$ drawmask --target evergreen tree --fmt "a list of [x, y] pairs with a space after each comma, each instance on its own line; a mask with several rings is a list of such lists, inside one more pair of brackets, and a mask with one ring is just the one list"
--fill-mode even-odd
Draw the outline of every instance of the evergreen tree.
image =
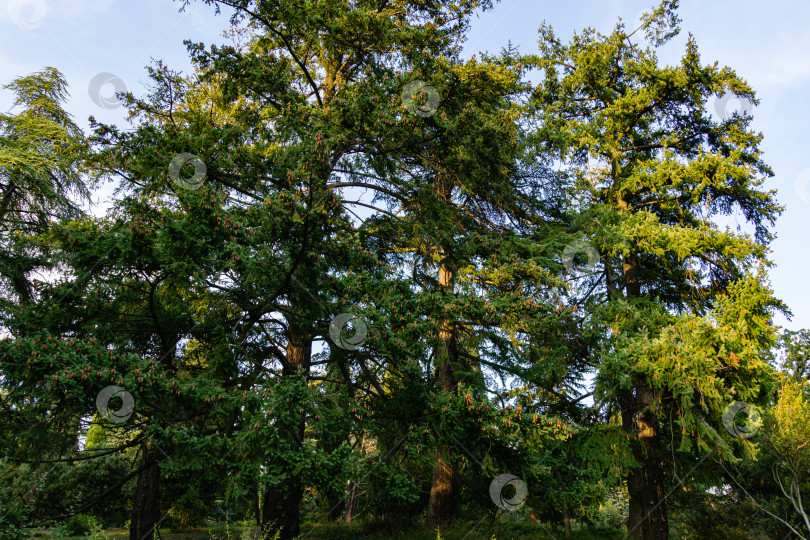
[[[761, 159], [760, 135], [749, 131], [750, 116], [738, 115], [718, 121], [709, 116], [707, 105], [712, 97], [730, 91], [741, 98], [756, 100], [752, 89], [730, 69], [701, 64], [695, 41], [689, 38], [680, 65], [660, 67], [653, 48], [633, 42], [634, 32], [619, 24], [609, 36], [587, 29], [563, 45], [548, 26], [541, 27], [540, 53], [533, 64], [545, 74], [534, 96], [541, 128], [537, 144], [569, 172], [575, 196], [569, 204], [579, 209], [582, 234], [592, 243], [604, 265], [596, 287], [583, 291], [583, 300], [601, 344], [591, 355], [598, 360], [597, 398], [605, 405], [618, 408], [637, 466], [626, 472], [630, 500], [629, 535], [634, 538], [668, 538], [666, 496], [684, 479], [666, 478], [669, 466], [692, 468], [693, 457], [717, 450], [728, 459], [730, 441], [719, 419], [726, 406], [735, 399], [760, 404], [767, 395], [771, 378], [763, 357], [775, 338], [770, 314], [781, 305], [772, 298], [764, 277], [771, 226], [779, 211], [771, 193], [760, 189], [771, 172]], [[659, 47], [677, 33], [676, 1], [666, 1], [646, 17], [643, 26], [651, 43]], [[750, 223], [751, 232], [724, 230], [714, 220], [737, 211]]]
[[68, 95], [66, 81], [58, 70], [48, 67], [39, 72], [18, 78], [3, 87], [15, 93], [12, 109], [21, 108], [17, 114], [0, 114], [0, 250], [0, 273], [3, 291], [2, 310], [11, 302], [23, 303], [32, 301], [33, 292], [28, 273], [44, 264], [42, 252], [24, 241], [21, 237], [46, 231], [51, 220], [82, 215], [81, 199], [87, 199], [89, 193], [82, 175], [82, 162], [86, 155], [87, 146], [83, 133], [62, 106]]

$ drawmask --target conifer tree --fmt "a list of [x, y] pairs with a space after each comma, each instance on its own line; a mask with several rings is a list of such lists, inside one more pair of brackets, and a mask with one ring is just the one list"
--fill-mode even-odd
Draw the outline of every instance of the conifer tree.
[[[728, 459], [731, 441], [720, 420], [725, 407], [734, 400], [762, 403], [771, 381], [762, 356], [775, 337], [770, 314], [781, 305], [772, 298], [764, 276], [772, 225], [780, 209], [763, 183], [773, 173], [762, 160], [761, 135], [750, 131], [751, 116], [736, 114], [717, 120], [710, 115], [714, 97], [728, 92], [756, 103], [753, 90], [730, 69], [701, 63], [694, 38], [689, 38], [679, 65], [661, 66], [652, 47], [637, 43], [636, 32], [620, 24], [607, 36], [588, 28], [563, 44], [548, 26], [541, 27], [540, 50], [534, 65], [545, 75], [534, 96], [540, 123], [538, 146], [561, 163], [572, 179], [573, 205], [581, 210], [581, 229], [604, 265], [596, 286], [582, 293], [601, 343], [592, 356], [599, 359], [597, 397], [610, 407], [617, 406], [637, 465], [626, 472], [630, 500], [629, 533], [632, 538], [656, 539], [669, 537], [666, 496], [681, 480], [666, 476], [670, 466], [680, 468], [702, 463], [692, 457], [716, 450]], [[665, 1], [647, 16], [642, 26], [651, 45], [661, 46], [677, 34], [677, 1]], [[717, 219], [736, 213], [747, 220], [750, 230], [737, 232], [718, 226]]]

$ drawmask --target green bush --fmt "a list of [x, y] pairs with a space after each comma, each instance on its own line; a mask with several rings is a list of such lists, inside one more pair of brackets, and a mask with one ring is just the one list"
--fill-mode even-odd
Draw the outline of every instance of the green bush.
[[102, 500], [88, 510], [104, 527], [120, 527], [129, 514], [136, 479], [131, 479], [118, 490], [109, 489], [131, 470], [131, 460], [125, 456], [109, 456], [71, 463], [54, 463], [47, 466], [26, 464], [18, 465], [0, 465], [0, 491], [6, 494], [8, 501], [17, 501], [20, 511], [25, 513], [25, 521], [32, 524], [41, 523], [44, 518], [71, 513], [72, 509], [106, 491], [110, 490]]
[[195, 489], [188, 489], [172, 506], [168, 513], [169, 515], [166, 525], [171, 528], [187, 528], [198, 527], [204, 525], [209, 513], [209, 507], [200, 499], [199, 495]]
[[628, 518], [629, 510], [629, 503], [624, 492], [620, 489], [612, 491], [605, 502], [599, 506], [599, 516], [595, 525], [609, 529], [613, 529], [620, 530], [624, 528]]
[[2, 494], [0, 494], [0, 540], [21, 540], [27, 536], [23, 531], [23, 515], [21, 511], [4, 500]]
[[616, 527], [603, 525], [592, 528], [589, 532], [594, 538], [607, 539], [620, 539], [625, 538], [626, 534], [623, 529]]
[[93, 516], [86, 514], [79, 514], [70, 517], [62, 521], [57, 528], [57, 534], [62, 537], [82, 536], [89, 535], [100, 527], [98, 522]]

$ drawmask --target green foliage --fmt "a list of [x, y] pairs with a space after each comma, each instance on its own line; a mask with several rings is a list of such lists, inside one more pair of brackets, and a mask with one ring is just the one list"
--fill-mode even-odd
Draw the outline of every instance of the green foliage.
[[27, 537], [24, 527], [27, 521], [26, 509], [23, 503], [5, 488], [5, 481], [0, 487], [0, 539], [5, 540], [21, 540]]
[[766, 520], [758, 504], [750, 500], [736, 497], [734, 493], [713, 494], [689, 492], [689, 500], [678, 501], [685, 503], [674, 516], [672, 526], [673, 536], [680, 539], [690, 539], [715, 538], [725, 540], [739, 539], [752, 540], [765, 537], [772, 538], [783, 538], [786, 532], [775, 526], [775, 520]]
[[772, 477], [784, 497], [792, 508], [794, 517], [786, 520], [794, 523], [794, 528], [810, 534], [810, 517], [803, 503], [810, 495], [810, 438], [810, 401], [807, 397], [807, 381], [796, 382], [794, 371], [793, 377], [784, 375], [777, 403], [767, 411], [763, 437], [766, 447], [773, 457]]
[[768, 442], [774, 450], [789, 466], [797, 471], [805, 471], [810, 470], [810, 403], [804, 395], [807, 383], [797, 383], [790, 380], [784, 380], [781, 387], [776, 405], [769, 410], [767, 426], [766, 430]]
[[23, 109], [16, 115], [0, 114], [0, 184], [3, 190], [0, 206], [0, 222], [14, 219], [18, 227], [49, 214], [60, 216], [78, 215], [78, 209], [70, 195], [88, 196], [88, 192], [80, 177], [78, 165], [86, 146], [82, 132], [61, 105], [67, 98], [67, 84], [61, 72], [49, 66], [40, 72], [18, 78], [2, 87], [15, 93], [13, 107]]
[[54, 463], [35, 466], [27, 464], [4, 468], [0, 477], [0, 484], [6, 491], [9, 501], [8, 507], [27, 525], [60, 517], [75, 511], [85, 502], [104, 494], [103, 503], [95, 508], [94, 514], [100, 523], [106, 526], [121, 526], [130, 507], [133, 481], [126, 482], [114, 489], [130, 471], [131, 461], [121, 456], [108, 455], [72, 463]]
[[20, 109], [16, 114], [6, 113], [0, 115], [0, 288], [3, 292], [0, 310], [5, 315], [15, 304], [31, 302], [34, 288], [28, 273], [37, 268], [52, 268], [52, 262], [46, 256], [47, 246], [32, 240], [27, 236], [45, 232], [53, 219], [79, 217], [82, 213], [77, 198], [86, 200], [89, 193], [82, 176], [83, 162], [87, 155], [87, 144], [81, 131], [61, 105], [67, 99], [67, 82], [56, 68], [49, 67], [39, 72], [13, 80], [2, 87], [15, 93], [12, 109]]
[[57, 528], [59, 536], [63, 537], [80, 536], [89, 536], [98, 532], [99, 528], [99, 524], [93, 516], [88, 514], [80, 514], [66, 518], [60, 522]]
[[[750, 441], [729, 436], [720, 419], [727, 405], [736, 400], [764, 406], [774, 385], [773, 371], [765, 361], [777, 337], [772, 315], [786, 307], [773, 297], [766, 278], [767, 246], [774, 236], [771, 227], [781, 209], [764, 183], [773, 173], [762, 160], [761, 135], [750, 130], [750, 115], [717, 120], [709, 115], [710, 99], [727, 91], [756, 102], [753, 90], [730, 69], [702, 63], [694, 37], [688, 39], [679, 64], [661, 66], [653, 47], [662, 46], [677, 33], [676, 2], [664, 2], [644, 19], [649, 45], [630, 38], [634, 33], [620, 24], [607, 36], [588, 28], [563, 44], [548, 25], [541, 27], [540, 53], [529, 61], [545, 78], [533, 93], [532, 111], [539, 126], [532, 139], [540, 154], [563, 163], [560, 176], [568, 194], [554, 209], [576, 226], [576, 231], [599, 256], [599, 271], [584, 276], [570, 291], [572, 301], [584, 307], [591, 363], [598, 365], [595, 398], [610, 415], [621, 416], [632, 456], [644, 470], [621, 463], [629, 482], [637, 482], [629, 493], [636, 520], [647, 513], [643, 493], [660, 471], [692, 469], [696, 478], [722, 477], [722, 469], [700, 464], [699, 459], [715, 451], [725, 460], [737, 460], [739, 449], [751, 457], [757, 450]], [[749, 222], [746, 231], [722, 230], [714, 220], [739, 210]], [[651, 516], [665, 527], [665, 515]]]
[[[126, 98], [131, 128], [93, 124], [92, 149], [61, 106], [67, 86], [53, 68], [11, 82], [21, 113], [0, 116], [0, 267], [5, 335], [0, 343], [0, 452], [12, 465], [3, 465], [0, 500], [24, 500], [0, 516], [10, 531], [76, 512], [88, 501], [97, 520], [81, 514], [63, 522], [99, 535], [99, 524], [121, 524], [133, 500], [134, 482], [153, 458], [159, 462], [159, 508], [169, 510], [168, 527], [196, 527], [213, 512], [227, 522], [265, 512], [266, 535], [293, 536], [268, 526], [305, 506], [315, 526], [328, 510], [338, 520], [352, 500], [355, 523], [320, 527], [320, 537], [464, 537], [484, 515], [493, 518], [469, 537], [541, 538], [573, 521], [578, 538], [621, 536], [630, 494], [616, 487], [643, 462], [637, 427], [626, 422], [642, 415], [659, 429], [651, 446], [664, 472], [676, 471], [678, 485], [698, 502], [677, 513], [676, 526], [691, 535], [700, 520], [721, 514], [742, 535], [747, 517], [706, 494], [741, 471], [744, 489], [768, 497], [767, 511], [782, 516], [788, 505], [773, 485], [752, 485], [770, 465], [805, 490], [810, 459], [805, 454], [808, 333], [777, 334], [771, 317], [784, 308], [767, 285], [768, 247], [780, 208], [764, 185], [771, 175], [748, 117], [714, 120], [706, 111], [710, 98], [727, 90], [754, 101], [754, 91], [730, 69], [702, 63], [694, 39], [688, 39], [679, 65], [661, 66], [654, 51], [679, 32], [676, 0], [665, 0], [642, 21], [648, 45], [636, 43], [623, 23], [607, 36], [588, 29], [564, 43], [543, 24], [538, 55], [520, 56], [514, 49], [462, 61], [459, 48], [474, 12], [492, 7], [488, 0], [352, 1], [236, 1], [233, 23], [248, 21], [240, 47], [187, 44], [195, 67], [186, 77], [158, 62], [149, 68], [149, 92]], [[723, 430], [722, 413], [732, 400], [769, 405], [778, 382], [767, 360], [778, 342], [793, 382], [783, 387], [763, 439], [737, 439]], [[454, 508], [474, 522], [439, 531], [420, 526], [439, 456], [459, 473]], [[83, 174], [116, 179], [118, 192], [107, 215], [86, 219], [79, 210]], [[488, 495], [491, 480], [505, 471], [520, 476], [530, 491], [523, 511], [504, 518]], [[100, 415], [95, 398], [108, 385], [122, 386], [134, 400], [133, 416], [118, 424]], [[416, 80], [431, 84], [442, 98], [431, 115], [412, 115], [403, 89]], [[345, 347], [353, 332], [330, 328], [339, 314], [352, 314], [368, 333], [356, 347]], [[192, 164], [175, 167], [177, 158], [193, 155], [207, 170], [200, 185], [189, 186]], [[739, 211], [748, 221], [748, 231], [722, 230], [715, 219]], [[54, 280], [37, 280], [34, 269], [58, 269]], [[574, 271], [592, 255], [585, 245], [597, 253], [593, 271]], [[524, 78], [535, 68], [545, 79], [534, 88]], [[26, 208], [38, 217], [14, 226]]]
[[166, 524], [167, 527], [176, 528], [194, 528], [204, 524], [209, 515], [209, 508], [200, 498], [195, 489], [189, 489], [174, 502], [168, 513], [169, 517]]
[[621, 492], [624, 490], [615, 489], [610, 494], [606, 500], [600, 505], [598, 519], [594, 521], [596, 525], [605, 529], [612, 529], [620, 531], [626, 527], [628, 510], [626, 493]]

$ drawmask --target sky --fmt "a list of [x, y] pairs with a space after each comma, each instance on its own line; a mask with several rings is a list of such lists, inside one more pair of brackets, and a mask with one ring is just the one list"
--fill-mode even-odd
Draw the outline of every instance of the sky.
[[[777, 200], [786, 208], [775, 226], [777, 237], [771, 246], [774, 265], [769, 274], [776, 296], [786, 302], [793, 314], [791, 321], [778, 315], [776, 323], [790, 329], [810, 328], [810, 289], [807, 277], [807, 237], [810, 232], [810, 162], [807, 145], [810, 139], [810, 34], [805, 29], [810, 16], [810, 1], [682, 0], [680, 11], [682, 34], [657, 52], [662, 63], [672, 64], [678, 61], [688, 34], [695, 35], [703, 62], [730, 66], [754, 88], [761, 103], [752, 109], [754, 129], [763, 133], [764, 158], [776, 174], [765, 186], [778, 191]], [[214, 44], [227, 41], [221, 33], [229, 26], [227, 12], [215, 17], [213, 8], [195, 1], [181, 12], [182, 2], [167, 0], [0, 0], [0, 83], [51, 66], [61, 70], [70, 85], [71, 96], [66, 107], [85, 130], [91, 115], [101, 122], [126, 126], [124, 111], [113, 98], [114, 89], [145, 93], [146, 66], [157, 59], [176, 70], [189, 71], [190, 64], [183, 40]], [[631, 23], [656, 2], [652, 0], [502, 0], [494, 9], [475, 18], [464, 50], [467, 57], [478, 51], [497, 52], [510, 41], [526, 54], [537, 51], [537, 27], [545, 20], [563, 41], [587, 26], [608, 34], [620, 17]], [[0, 111], [10, 111], [12, 94], [0, 88]]]

